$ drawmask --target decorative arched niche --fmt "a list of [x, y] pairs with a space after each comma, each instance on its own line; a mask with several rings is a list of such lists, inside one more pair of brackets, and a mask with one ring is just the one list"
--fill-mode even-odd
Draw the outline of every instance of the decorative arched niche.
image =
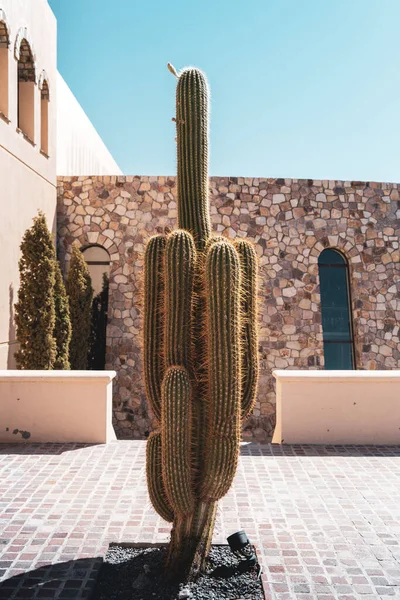
[[9, 55], [10, 35], [10, 31], [4, 10], [0, 9], [0, 115], [8, 122], [9, 108]]
[[38, 85], [40, 91], [41, 97], [40, 105], [41, 109], [41, 127], [40, 150], [45, 156], [49, 156], [49, 110], [50, 94], [49, 81], [46, 72], [42, 71], [39, 78]]
[[35, 90], [36, 78], [35, 55], [26, 28], [21, 28], [18, 33], [15, 44], [15, 57], [18, 62], [18, 92], [17, 96], [18, 108], [18, 127], [30, 142], [34, 143], [35, 117]]

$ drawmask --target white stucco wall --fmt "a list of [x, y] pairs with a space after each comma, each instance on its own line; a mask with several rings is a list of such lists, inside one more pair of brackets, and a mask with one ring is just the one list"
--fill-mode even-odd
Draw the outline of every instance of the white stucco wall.
[[57, 77], [58, 95], [58, 105], [57, 109], [58, 119], [57, 154], [57, 175], [63, 176], [74, 175], [116, 175], [123, 174], [79, 103], [59, 72]]
[[[0, 0], [0, 6], [7, 20], [10, 31], [10, 44], [8, 52], [9, 74], [9, 114], [10, 124], [0, 120], [0, 146], [52, 184], [56, 185], [56, 101], [57, 88], [56, 84], [57, 36], [57, 27], [56, 20], [46, 0]], [[50, 90], [49, 117], [49, 158], [44, 157], [40, 152], [40, 91], [37, 82], [34, 89], [35, 113], [35, 123], [34, 148], [17, 130], [17, 112], [18, 62], [15, 56], [15, 44], [18, 33], [22, 28], [26, 28], [29, 42], [35, 55], [36, 79], [38, 81], [42, 72], [46, 72]]]
[[[14, 353], [16, 347], [13, 314], [19, 286], [18, 262], [20, 257], [20, 245], [23, 236], [39, 209], [45, 213], [50, 230], [56, 232], [56, 190], [57, 172], [63, 175], [98, 174], [120, 174], [121, 172], [94, 128], [66, 84], [57, 72], [57, 22], [46, 0], [0, 0], [0, 19], [5, 20], [9, 31], [10, 44], [5, 56], [2, 52], [2, 62], [8, 63], [9, 78], [8, 85], [8, 113], [5, 119], [0, 117], [0, 204], [2, 212], [0, 222], [0, 363], [0, 369], [15, 368]], [[15, 51], [16, 42], [22, 31], [30, 46], [35, 59], [36, 82], [33, 86], [34, 108], [34, 144], [30, 143], [18, 129], [18, 62]], [[40, 152], [41, 112], [41, 94], [39, 82], [44, 71], [49, 84], [50, 97], [48, 119], [49, 140], [47, 157]], [[56, 158], [59, 150], [61, 159]]]
[[[10, 32], [10, 45], [8, 51], [9, 81], [8, 89], [9, 107], [8, 115], [9, 123], [0, 118], [0, 204], [1, 208], [0, 231], [0, 370], [14, 367], [13, 352], [15, 348], [15, 330], [12, 319], [13, 305], [16, 301], [19, 284], [18, 262], [20, 257], [20, 244], [25, 230], [32, 225], [32, 220], [40, 208], [46, 215], [49, 227], [55, 232], [56, 204], [56, 72], [56, 20], [46, 0], [0, 0], [0, 8], [7, 21]], [[26, 28], [26, 34], [35, 54], [36, 78], [38, 82], [41, 73], [44, 69], [48, 77], [50, 92], [49, 115], [49, 158], [40, 153], [40, 92], [38, 84], [34, 84], [35, 121], [34, 146], [25, 139], [21, 133], [17, 131], [17, 101], [18, 63], [14, 52], [17, 35], [21, 28]]]
[[272, 442], [280, 444], [377, 444], [388, 445], [400, 443], [400, 405], [399, 401], [400, 383], [400, 370], [381, 371], [377, 370], [343, 371], [338, 370], [314, 371], [288, 370], [273, 370], [276, 381], [277, 404], [276, 425]]
[[116, 374], [115, 371], [48, 371], [0, 370], [0, 424], [0, 443], [20, 443], [26, 441], [36, 443], [58, 443], [67, 442], [90, 443], [107, 443], [115, 440], [115, 434], [112, 424], [112, 381]]

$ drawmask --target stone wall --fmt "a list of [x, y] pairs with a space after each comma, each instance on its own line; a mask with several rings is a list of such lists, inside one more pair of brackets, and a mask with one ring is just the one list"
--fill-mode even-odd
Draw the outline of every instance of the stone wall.
[[[275, 420], [275, 396], [271, 372], [273, 368], [319, 369], [324, 365], [318, 273], [318, 256], [325, 247], [339, 248], [349, 261], [357, 369], [400, 369], [399, 325], [400, 321], [400, 263], [399, 259], [400, 207], [399, 185], [395, 184], [312, 180], [217, 177], [210, 180], [210, 203], [214, 231], [232, 237], [245, 237], [255, 242], [260, 264], [260, 382], [257, 404], [244, 432], [244, 438], [254, 435], [259, 439], [270, 439]], [[147, 406], [143, 385], [141, 351], [142, 308], [141, 303], [144, 247], [147, 239], [156, 232], [167, 232], [176, 226], [177, 211], [175, 177], [106, 176], [102, 177], [59, 177], [58, 216], [59, 251], [62, 262], [69, 258], [72, 243], [76, 240], [82, 245], [99, 244], [108, 249], [112, 263], [110, 283], [109, 322], [107, 333], [107, 368], [116, 369], [118, 376], [115, 383], [114, 416], [118, 435], [123, 438], [140, 437], [150, 430], [153, 417]]]

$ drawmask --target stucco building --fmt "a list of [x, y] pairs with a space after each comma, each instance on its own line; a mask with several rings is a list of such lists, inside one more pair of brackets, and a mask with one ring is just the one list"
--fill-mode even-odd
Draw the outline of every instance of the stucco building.
[[121, 173], [117, 165], [66, 84], [57, 71], [57, 25], [56, 20], [46, 0], [0, 0], [0, 169], [2, 217], [0, 221], [1, 274], [0, 299], [0, 369], [14, 368], [15, 330], [13, 318], [13, 306], [16, 301], [19, 283], [18, 264], [20, 253], [19, 247], [25, 230], [32, 225], [32, 220], [39, 209], [45, 213], [50, 228], [56, 233], [57, 173], [81, 173], [87, 168], [93, 173]]
[[2, 254], [0, 300], [0, 368], [12, 368], [14, 364], [13, 358], [15, 337], [13, 318], [13, 309], [19, 284], [18, 277], [19, 246], [24, 232], [32, 223], [32, 219], [39, 209], [45, 213], [50, 227], [56, 232], [56, 95], [56, 21], [45, 0], [39, 0], [35, 3], [18, 0], [5, 0], [0, 3], [0, 167], [2, 217], [0, 221], [0, 238]]

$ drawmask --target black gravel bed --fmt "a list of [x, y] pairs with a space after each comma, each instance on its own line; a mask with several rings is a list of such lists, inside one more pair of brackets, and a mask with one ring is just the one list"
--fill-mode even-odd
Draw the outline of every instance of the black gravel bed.
[[239, 561], [232, 553], [227, 545], [214, 545], [210, 552], [206, 574], [200, 576], [195, 583], [173, 585], [167, 584], [163, 578], [163, 566], [166, 554], [166, 547], [124, 547], [116, 544], [110, 546], [105, 556], [94, 593], [91, 600], [265, 600], [261, 580], [258, 576], [258, 571], [256, 567], [240, 572], [239, 568]]

